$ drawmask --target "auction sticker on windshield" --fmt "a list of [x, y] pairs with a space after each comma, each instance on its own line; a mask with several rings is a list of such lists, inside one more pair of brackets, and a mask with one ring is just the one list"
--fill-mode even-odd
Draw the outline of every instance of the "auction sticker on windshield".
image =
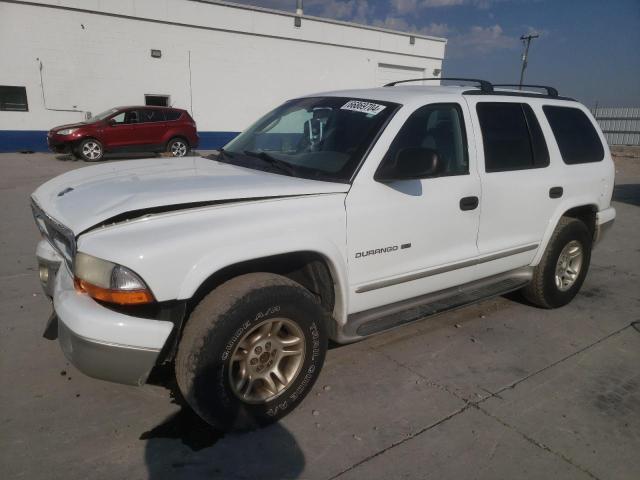
[[386, 108], [384, 105], [356, 100], [351, 100], [341, 107], [341, 109], [354, 111], [374, 115], [376, 115]]

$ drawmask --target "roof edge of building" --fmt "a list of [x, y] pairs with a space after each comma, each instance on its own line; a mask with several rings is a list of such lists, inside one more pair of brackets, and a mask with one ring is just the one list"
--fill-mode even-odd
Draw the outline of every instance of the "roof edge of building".
[[[425, 35], [412, 32], [408, 32], [352, 22], [303, 14], [301, 18], [308, 20], [362, 29], [375, 31], [397, 35], [406, 36], [411, 36], [422, 39], [446, 43], [448, 42], [447, 38]], [[203, 3], [259, 12], [272, 14], [294, 18], [298, 16], [295, 12], [288, 12], [288, 11], [237, 3], [224, 0], [188, 0], [199, 3]]]

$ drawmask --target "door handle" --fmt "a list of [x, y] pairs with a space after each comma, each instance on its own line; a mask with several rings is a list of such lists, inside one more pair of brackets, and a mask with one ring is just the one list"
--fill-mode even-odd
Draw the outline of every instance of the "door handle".
[[553, 199], [562, 197], [563, 193], [563, 187], [559, 186], [555, 186], [557, 187], [551, 187], [549, 191], [549, 197]]
[[465, 197], [461, 199], [459, 205], [461, 210], [465, 211], [469, 210], [473, 210], [477, 208], [479, 204], [479, 198], [475, 196], [468, 196], [470, 197]]

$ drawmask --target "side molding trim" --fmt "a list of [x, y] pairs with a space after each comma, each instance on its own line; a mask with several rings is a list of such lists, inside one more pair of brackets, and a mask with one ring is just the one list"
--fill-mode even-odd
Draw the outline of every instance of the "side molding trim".
[[501, 252], [441, 267], [432, 268], [430, 269], [397, 277], [392, 279], [382, 280], [363, 285], [356, 289], [356, 293], [363, 293], [427, 277], [477, 265], [533, 250], [537, 249], [539, 244], [535, 243], [511, 249]]

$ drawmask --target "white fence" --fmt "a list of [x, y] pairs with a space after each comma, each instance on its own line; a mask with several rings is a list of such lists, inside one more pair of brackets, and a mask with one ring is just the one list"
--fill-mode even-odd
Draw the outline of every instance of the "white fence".
[[591, 113], [593, 113], [610, 145], [640, 145], [640, 108], [616, 107], [598, 107]]

